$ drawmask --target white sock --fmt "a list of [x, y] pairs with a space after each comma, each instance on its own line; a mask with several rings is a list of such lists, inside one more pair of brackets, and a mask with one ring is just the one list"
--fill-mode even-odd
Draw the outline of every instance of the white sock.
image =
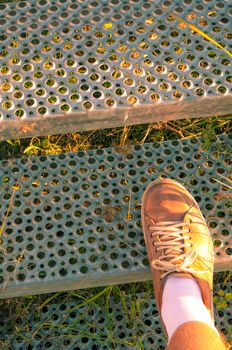
[[196, 281], [190, 278], [186, 278], [169, 275], [167, 278], [163, 291], [161, 312], [162, 318], [167, 330], [169, 340], [170, 340], [176, 329], [182, 324], [186, 322], [193, 321], [198, 321], [203, 322], [214, 328], [217, 333], [218, 333], [211, 318], [210, 313], [206, 307], [203, 301], [201, 291]]

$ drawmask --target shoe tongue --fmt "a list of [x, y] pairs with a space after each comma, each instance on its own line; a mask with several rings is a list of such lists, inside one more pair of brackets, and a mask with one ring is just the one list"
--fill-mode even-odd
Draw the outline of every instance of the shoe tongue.
[[[182, 250], [182, 253], [174, 249], [173, 248], [170, 252], [169, 250], [168, 252], [169, 248], [165, 248], [161, 250], [160, 251], [160, 256], [164, 255], [169, 255], [169, 254], [173, 255], [173, 259], [175, 255], [176, 256], [177, 256], [181, 254], [184, 254], [184, 248], [180, 249]], [[162, 242], [169, 241], [171, 237], [171, 234], [167, 237], [160, 235], [158, 239]], [[175, 265], [178, 265], [182, 263], [183, 261], [183, 259], [179, 259], [172, 263]], [[153, 218], [152, 221], [155, 223], [153, 224], [158, 224], [158, 223], [163, 221], [159, 220]], [[184, 244], [184, 239], [177, 241], [181, 244]], [[179, 225], [178, 229], [182, 229], [181, 225], [180, 227]], [[178, 223], [181, 220], [177, 220]], [[173, 238], [176, 238], [176, 236], [173, 236]], [[171, 224], [170, 225], [171, 227]]]

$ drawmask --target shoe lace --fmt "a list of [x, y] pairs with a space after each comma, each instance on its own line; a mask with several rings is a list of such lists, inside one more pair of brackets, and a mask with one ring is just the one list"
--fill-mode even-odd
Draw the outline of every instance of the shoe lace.
[[[150, 224], [150, 229], [152, 233], [151, 236], [159, 236], [160, 240], [154, 241], [153, 244], [156, 248], [156, 251], [160, 251], [163, 250], [163, 254], [160, 255], [158, 259], [154, 259], [151, 263], [154, 268], [157, 269], [167, 271], [161, 275], [161, 279], [162, 278], [169, 274], [173, 272], [200, 273], [204, 273], [207, 271], [205, 270], [198, 271], [188, 267], [193, 264], [198, 255], [196, 250], [192, 249], [185, 253], [184, 251], [184, 247], [193, 248], [192, 243], [183, 243], [183, 239], [190, 239], [190, 237], [186, 234], [189, 233], [189, 229], [184, 227], [191, 222], [189, 221], [180, 221], [178, 222], [167, 221], [163, 222], [160, 222], [154, 226]], [[182, 262], [178, 262], [180, 259]]]

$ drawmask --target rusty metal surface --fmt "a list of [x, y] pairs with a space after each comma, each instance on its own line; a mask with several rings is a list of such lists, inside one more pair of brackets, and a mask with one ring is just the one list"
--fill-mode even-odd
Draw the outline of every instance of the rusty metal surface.
[[42, 0], [0, 4], [0, 140], [74, 131], [111, 127], [180, 118], [202, 117], [212, 115], [226, 114], [232, 112], [232, 92], [231, 58], [227, 53], [202, 37], [174, 16], [181, 17], [207, 34], [219, 43], [227, 50], [231, 50], [231, 29], [232, 5], [230, 1], [205, 0], [191, 0], [171, 1], [113, 0], [103, 1]]
[[141, 200], [143, 192], [149, 183], [160, 176], [173, 178], [185, 185], [195, 197], [201, 208], [209, 226], [214, 245], [215, 259], [215, 271], [229, 270], [232, 266], [231, 213], [231, 186], [229, 180], [229, 170], [231, 150], [231, 135], [222, 135], [209, 145], [196, 138], [158, 143], [150, 143], [128, 147], [110, 148], [65, 154], [8, 160], [0, 162], [0, 227], [4, 226], [0, 247], [0, 298], [29, 294], [34, 294], [73, 289], [147, 280], [151, 277], [141, 225]]

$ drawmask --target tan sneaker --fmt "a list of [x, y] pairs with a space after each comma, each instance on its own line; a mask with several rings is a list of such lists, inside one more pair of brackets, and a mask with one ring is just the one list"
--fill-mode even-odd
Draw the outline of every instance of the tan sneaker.
[[[210, 313], [213, 321], [214, 320], [212, 287], [213, 283], [213, 246], [209, 230], [198, 205], [193, 197], [184, 186], [173, 180], [169, 179], [155, 180], [148, 186], [144, 193], [142, 201], [142, 219], [143, 231], [147, 249], [154, 286], [155, 297], [157, 306], [161, 315], [162, 293], [166, 277], [171, 273], [176, 275], [195, 279], [197, 281], [202, 293], [203, 301]], [[163, 325], [167, 334], [164, 323]]]

